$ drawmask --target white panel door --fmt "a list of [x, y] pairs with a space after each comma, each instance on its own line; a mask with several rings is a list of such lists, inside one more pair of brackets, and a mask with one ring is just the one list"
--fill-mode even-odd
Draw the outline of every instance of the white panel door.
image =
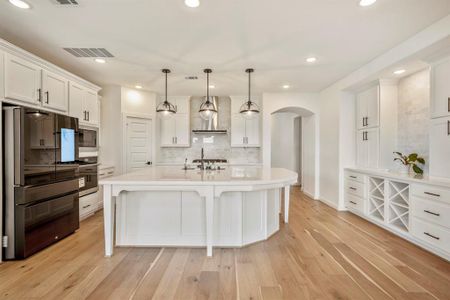
[[433, 119], [431, 124], [430, 135], [430, 176], [443, 177], [450, 178], [450, 158], [449, 160], [450, 152], [450, 118], [441, 118], [437, 119]]
[[126, 120], [126, 164], [125, 168], [126, 172], [131, 172], [149, 167], [152, 165], [152, 144], [151, 123], [150, 119], [127, 117]]
[[173, 147], [175, 142], [176, 129], [176, 121], [174, 117], [170, 117], [172, 118], [164, 119], [160, 119], [160, 146], [163, 147]]
[[40, 89], [41, 87], [41, 68], [38, 66], [26, 60], [22, 59], [10, 54], [5, 54], [5, 98], [21, 101], [34, 104], [39, 104], [41, 99]]
[[241, 147], [245, 146], [245, 140], [246, 134], [245, 129], [246, 125], [245, 122], [246, 120], [239, 114], [233, 114], [231, 118], [231, 146], [234, 147]]
[[43, 70], [42, 76], [43, 106], [47, 107], [63, 112], [68, 112], [68, 80], [62, 76]]
[[87, 90], [85, 93], [83, 100], [83, 107], [87, 114], [87, 122], [92, 125], [98, 125], [99, 123], [99, 113], [98, 96], [97, 92], [91, 90]]
[[187, 114], [178, 114], [178, 113], [174, 116], [175, 120], [175, 140], [176, 146], [181, 147], [189, 147], [190, 145], [190, 122], [189, 115]]
[[69, 87], [69, 115], [73, 117], [78, 118], [80, 122], [87, 121], [87, 118], [85, 112], [83, 108], [83, 103], [84, 99], [85, 89], [81, 86], [74, 83], [70, 82]]
[[431, 76], [431, 114], [432, 118], [434, 118], [446, 116], [450, 116], [450, 58], [432, 67]]
[[255, 118], [250, 120], [246, 120], [245, 122], [245, 126], [246, 142], [246, 146], [251, 147], [260, 147], [260, 119], [261, 118], [257, 117]]

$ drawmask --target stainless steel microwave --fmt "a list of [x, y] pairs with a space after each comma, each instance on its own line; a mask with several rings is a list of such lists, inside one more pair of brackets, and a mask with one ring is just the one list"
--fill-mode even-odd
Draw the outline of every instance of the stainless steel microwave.
[[82, 151], [98, 151], [98, 129], [93, 127], [90, 127], [80, 126], [79, 131], [79, 150]]

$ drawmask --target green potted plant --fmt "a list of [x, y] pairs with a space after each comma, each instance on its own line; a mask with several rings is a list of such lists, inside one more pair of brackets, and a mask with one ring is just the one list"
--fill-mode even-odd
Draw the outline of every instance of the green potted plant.
[[425, 164], [425, 160], [422, 156], [421, 158], [417, 153], [412, 153], [408, 155], [405, 155], [400, 152], [395, 152], [393, 153], [399, 157], [394, 157], [394, 161], [398, 161], [402, 164], [403, 168], [400, 173], [411, 173], [411, 167], [415, 174], [423, 174], [423, 169], [418, 165], [423, 165]]

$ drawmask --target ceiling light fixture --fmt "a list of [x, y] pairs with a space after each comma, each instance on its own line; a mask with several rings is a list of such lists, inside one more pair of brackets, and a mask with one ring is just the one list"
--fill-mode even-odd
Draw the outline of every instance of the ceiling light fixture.
[[185, 0], [184, 3], [185, 1], [185, 5], [191, 8], [196, 8], [200, 5], [200, 1], [198, 0]]
[[281, 87], [284, 89], [289, 89], [290, 87], [290, 85], [286, 84]]
[[10, 3], [15, 6], [22, 9], [30, 9], [31, 6], [26, 2], [22, 0], [9, 0]]
[[406, 70], [402, 69], [400, 69], [395, 71], [392, 73], [396, 75], [400, 75], [404, 73], [405, 73]]
[[138, 89], [142, 89], [142, 86], [140, 85], [136, 85], [135, 88]]
[[204, 69], [204, 73], [206, 73], [207, 77], [207, 93], [205, 102], [202, 103], [199, 110], [200, 117], [205, 120], [209, 120], [214, 117], [217, 113], [217, 109], [214, 103], [210, 101], [209, 90], [210, 87], [209, 82], [209, 74], [213, 72], [212, 71], [211, 69]]
[[251, 69], [246, 69], [245, 72], [248, 73], [248, 99], [240, 108], [240, 114], [246, 119], [251, 119], [255, 117], [256, 115], [260, 113], [260, 112], [259, 108], [257, 104], [251, 101], [251, 75], [254, 71], [254, 69], [249, 68]]
[[167, 94], [167, 77], [169, 72], [170, 74], [170, 69], [163, 69], [162, 71], [165, 75], [165, 100], [157, 106], [156, 111], [161, 118], [165, 119], [169, 118], [175, 114], [176, 114], [177, 110], [175, 106], [169, 102], [168, 103]]
[[104, 64], [106, 63], [106, 60], [101, 58], [97, 58], [93, 60], [97, 63]]
[[374, 4], [377, 0], [360, 0], [359, 5], [363, 7], [370, 6]]
[[306, 62], [311, 63], [313, 63], [317, 61], [317, 58], [315, 57], [308, 57], [307, 59], [306, 57]]

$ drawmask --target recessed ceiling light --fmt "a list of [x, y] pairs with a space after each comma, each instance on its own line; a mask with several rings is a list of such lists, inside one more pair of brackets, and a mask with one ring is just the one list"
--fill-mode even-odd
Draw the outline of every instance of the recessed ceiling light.
[[191, 8], [195, 8], [199, 6], [200, 5], [200, 1], [198, 0], [185, 0], [184, 3], [185, 1], [185, 5]]
[[307, 59], [306, 57], [306, 62], [311, 63], [313, 63], [317, 61], [317, 58], [315, 57], [308, 57]]
[[281, 87], [284, 89], [289, 89], [290, 87], [290, 85], [288, 84], [286, 84]]
[[22, 9], [29, 9], [30, 7], [30, 5], [26, 2], [22, 0], [9, 0], [10, 3], [15, 6]]
[[101, 58], [96, 58], [94, 61], [101, 64], [105, 64], [106, 62], [106, 60]]
[[399, 75], [405, 73], [405, 70], [404, 69], [401, 69], [397, 70], [393, 72], [395, 75]]
[[209, 88], [214, 89], [215, 87], [215, 85], [209, 85]]
[[360, 0], [360, 1], [359, 5], [364, 7], [367, 6], [373, 5], [377, 0]]
[[136, 85], [135, 88], [138, 89], [142, 89], [142, 86], [140, 85]]

